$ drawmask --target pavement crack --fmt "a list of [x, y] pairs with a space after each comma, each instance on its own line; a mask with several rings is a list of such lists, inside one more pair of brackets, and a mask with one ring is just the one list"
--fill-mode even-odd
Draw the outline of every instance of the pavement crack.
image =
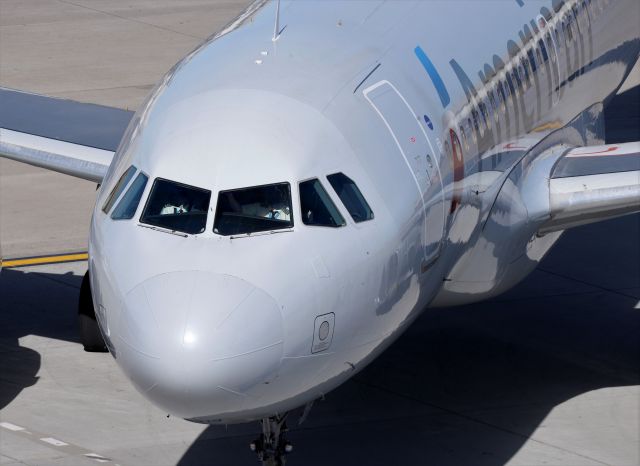
[[538, 267], [537, 270], [557, 277], [562, 278], [589, 286], [596, 288], [600, 290], [608, 292], [632, 299], [637, 299], [635, 296], [621, 292], [621, 289], [615, 289], [606, 287], [587, 281], [572, 277], [568, 275], [562, 274], [545, 269], [541, 267]]
[[75, 289], [80, 290], [80, 286], [77, 286], [62, 280], [56, 279], [48, 275], [38, 272], [29, 272], [32, 274], [44, 279], [52, 281]]
[[186, 37], [192, 38], [201, 41], [205, 40], [205, 38], [181, 32], [168, 28], [164, 27], [151, 23], [128, 17], [109, 12], [83, 5], [67, 0], [58, 0], [59, 2], [85, 9], [109, 16], [155, 28], [161, 30]]

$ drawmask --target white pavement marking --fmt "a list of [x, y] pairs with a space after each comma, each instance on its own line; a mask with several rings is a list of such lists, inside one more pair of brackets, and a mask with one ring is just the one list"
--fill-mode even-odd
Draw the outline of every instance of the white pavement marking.
[[32, 442], [37, 442], [36, 438], [47, 444], [60, 449], [70, 456], [82, 456], [100, 463], [108, 463], [113, 464], [116, 466], [112, 459], [103, 456], [84, 448], [71, 444], [50, 436], [44, 433], [36, 431], [29, 431], [24, 427], [8, 422], [0, 422], [0, 427], [6, 429], [26, 438], [30, 438]]
[[0, 427], [13, 431], [23, 431], [26, 429], [25, 428], [6, 422], [0, 422]]
[[64, 442], [54, 438], [50, 437], [45, 437], [47, 438], [41, 438], [40, 440], [47, 443], [55, 446], [58, 447], [68, 446], [68, 444]]
[[83, 455], [86, 457], [94, 460], [101, 463], [106, 463], [111, 461], [111, 460], [107, 458], [102, 456], [95, 453], [90, 453]]

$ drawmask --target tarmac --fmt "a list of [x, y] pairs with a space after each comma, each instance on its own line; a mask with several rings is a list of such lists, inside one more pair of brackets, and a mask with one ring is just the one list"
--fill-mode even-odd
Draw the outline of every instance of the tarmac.
[[[0, 0], [0, 87], [23, 90], [35, 93], [136, 111], [156, 83], [176, 62], [233, 19], [250, 4], [249, 0], [154, 0]], [[63, 175], [0, 159], [0, 224], [1, 252], [3, 257], [20, 257], [86, 249], [91, 212], [95, 198], [96, 184]]]
[[[294, 450], [287, 464], [300, 465], [638, 465], [640, 461], [640, 215], [568, 230], [536, 271], [520, 285], [498, 299], [475, 305], [427, 311], [397, 342], [360, 374], [318, 402], [303, 425], [290, 424]], [[109, 354], [84, 353], [77, 337], [76, 308], [85, 261], [4, 270], [0, 276], [0, 464], [4, 466], [147, 465], [257, 465], [248, 445], [258, 434], [257, 424], [210, 428], [169, 417], [144, 400], [119, 371]], [[90, 0], [58, 1], [32, 0], [0, 0], [0, 86], [135, 110], [151, 87], [173, 63], [244, 8], [248, 1]], [[85, 251], [95, 184], [4, 160], [0, 162], [0, 235], [4, 258]], [[640, 94], [634, 86], [607, 106], [607, 132], [617, 141], [638, 140]]]

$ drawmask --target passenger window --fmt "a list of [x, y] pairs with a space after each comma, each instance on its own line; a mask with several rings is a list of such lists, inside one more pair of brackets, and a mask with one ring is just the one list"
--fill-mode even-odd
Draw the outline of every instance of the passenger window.
[[175, 231], [191, 234], [202, 233], [205, 229], [211, 193], [210, 191], [164, 179], [158, 178], [154, 182], [153, 186], [140, 221], [143, 223]]
[[528, 89], [531, 85], [531, 79], [529, 70], [528, 65], [529, 65], [527, 60], [526, 60], [525, 56], [522, 56], [520, 60], [520, 67], [523, 78], [524, 86], [525, 84], [525, 89]]
[[504, 87], [502, 83], [502, 81], [499, 81], [497, 85], [498, 95], [500, 101], [501, 111], [505, 113], [506, 107], [506, 100], [507, 98], [505, 94]]
[[513, 77], [512, 82], [515, 81], [515, 87], [516, 93], [521, 93], [523, 89], [523, 86], [520, 74], [518, 72], [518, 68], [514, 67], [512, 74]]
[[472, 136], [473, 143], [477, 145], [478, 139], [477, 131], [474, 131], [474, 128], [470, 118], [468, 118], [467, 121], [467, 126], [469, 129], [469, 131]]
[[136, 167], [132, 165], [123, 173], [113, 189], [109, 195], [102, 209], [104, 213], [108, 213], [111, 209], [122, 192], [129, 182], [133, 177], [136, 171]]
[[573, 41], [573, 19], [572, 15], [569, 13], [565, 16], [566, 20], [566, 33], [565, 35], [567, 43], [567, 46], [571, 44]]
[[543, 65], [544, 65], [542, 54], [540, 48], [536, 48], [536, 53], [539, 65], [539, 67], [540, 73], [544, 75], [545, 69]]
[[467, 134], [463, 125], [460, 125], [459, 128], [459, 132], [462, 138], [462, 143], [463, 141], [465, 151], [468, 151], [469, 149], [469, 144], [467, 136]]
[[258, 232], [292, 228], [293, 222], [290, 188], [289, 183], [274, 184], [220, 192], [217, 204], [214, 226], [214, 233], [225, 236], [256, 233]]
[[547, 32], [546, 37], [546, 41], [548, 52], [551, 57], [551, 61], [554, 63], [556, 62], [556, 55], [554, 52], [555, 45], [554, 45], [551, 34]]
[[505, 86], [508, 91], [510, 98], [515, 99], [516, 95], [517, 97], [517, 92], [516, 88], [514, 84], [514, 80], [510, 72], [506, 72], [505, 77]]
[[[471, 111], [475, 132], [480, 134], [481, 132], [481, 126], [479, 120], [479, 116], [477, 110], [474, 108], [472, 108]], [[481, 136], [484, 133], [482, 132]]]
[[346, 222], [334, 204], [318, 179], [312, 179], [299, 184], [302, 219], [304, 224], [312, 226], [339, 227], [344, 226]]
[[532, 49], [531, 48], [527, 50], [527, 54], [531, 67], [532, 73], [535, 73], [537, 70], [536, 61], [534, 53]]
[[351, 216], [353, 220], [357, 223], [373, 219], [374, 214], [361, 192], [353, 180], [342, 173], [335, 173], [326, 177]]
[[562, 24], [556, 23], [556, 26], [554, 27], [555, 41], [558, 47], [561, 47], [564, 41], [562, 38]]
[[578, 19], [580, 27], [581, 27], [583, 32], [586, 32], [591, 26], [591, 20], [587, 6], [586, 1], [583, 1], [580, 6]]
[[491, 122], [491, 116], [488, 109], [491, 106], [486, 104], [487, 101], [484, 102], [480, 102], [479, 105], [480, 110], [487, 130], [491, 130], [492, 125]]
[[112, 213], [111, 218], [115, 220], [119, 220], [130, 219], [134, 216], [145, 188], [148, 180], [148, 178], [144, 173], [140, 173], [133, 182]]
[[548, 53], [546, 49], [546, 47], [543, 40], [541, 38], [538, 42], [539, 47], [538, 50], [541, 51], [542, 56], [542, 60], [543, 62], [547, 62], [548, 60]]
[[575, 5], [572, 5], [571, 9], [573, 13], [574, 20], [576, 27], [576, 35], [586, 32], [583, 30], [584, 26], [584, 25], [582, 21], [580, 15], [581, 17], [580, 12], [577, 4], [573, 4]]
[[488, 91], [488, 93], [489, 99], [492, 107], [494, 116], [497, 122], [498, 118], [497, 115], [498, 109], [498, 105], [495, 96], [494, 92], [495, 92], [493, 88]]

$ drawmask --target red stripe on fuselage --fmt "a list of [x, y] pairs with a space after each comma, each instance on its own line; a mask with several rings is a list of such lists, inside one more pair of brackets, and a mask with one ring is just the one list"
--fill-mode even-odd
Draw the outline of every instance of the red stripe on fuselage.
[[461, 194], [459, 191], [458, 186], [459, 182], [463, 180], [464, 176], [464, 163], [462, 147], [456, 133], [453, 129], [450, 129], [450, 138], [452, 150], [453, 174], [453, 179], [454, 183], [452, 200], [451, 204], [450, 213], [452, 213], [459, 207], [461, 200]]

